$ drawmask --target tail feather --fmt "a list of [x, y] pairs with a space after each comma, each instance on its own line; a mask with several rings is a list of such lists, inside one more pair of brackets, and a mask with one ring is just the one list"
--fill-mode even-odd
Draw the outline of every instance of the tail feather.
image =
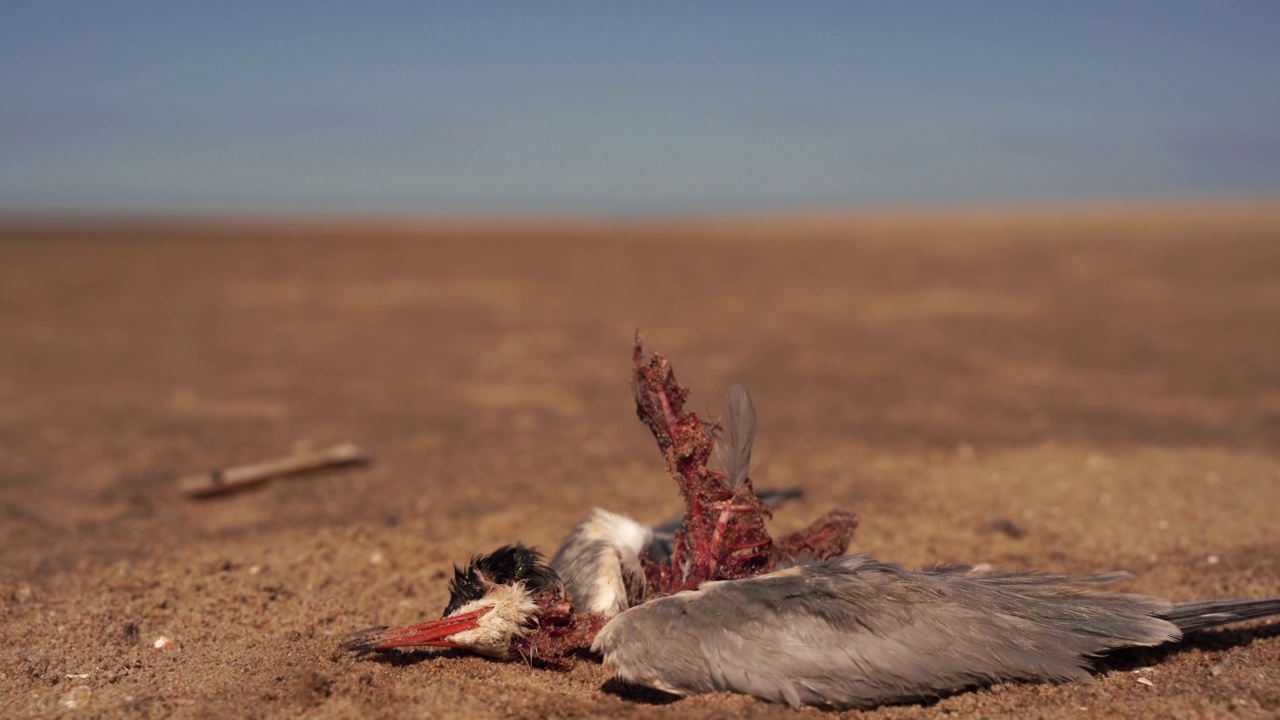
[[1194, 631], [1242, 621], [1280, 615], [1280, 597], [1266, 600], [1220, 600], [1179, 603], [1174, 605], [1173, 609], [1161, 617], [1175, 625], [1184, 632]]

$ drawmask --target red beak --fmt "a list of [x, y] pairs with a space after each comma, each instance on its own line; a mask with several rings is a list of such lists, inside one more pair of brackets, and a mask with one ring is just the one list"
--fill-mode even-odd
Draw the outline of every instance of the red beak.
[[455, 615], [440, 620], [392, 629], [373, 629], [348, 642], [348, 647], [363, 650], [383, 650], [402, 647], [434, 647], [455, 648], [460, 646], [449, 639], [456, 634], [477, 628], [479, 619], [489, 612], [489, 607]]

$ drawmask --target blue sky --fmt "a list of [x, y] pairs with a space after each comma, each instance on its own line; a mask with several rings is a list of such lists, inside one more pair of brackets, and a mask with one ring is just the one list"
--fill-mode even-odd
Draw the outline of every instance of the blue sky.
[[802, 3], [497, 3], [133, 0], [0, 2], [0, 209], [380, 211], [641, 214], [943, 203], [1000, 203], [1276, 194], [1280, 183], [1280, 1], [967, 2], [963, 0]]

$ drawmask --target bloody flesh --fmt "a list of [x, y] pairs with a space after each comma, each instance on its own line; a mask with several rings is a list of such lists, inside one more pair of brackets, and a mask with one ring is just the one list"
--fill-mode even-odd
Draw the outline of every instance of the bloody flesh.
[[857, 518], [850, 512], [835, 509], [805, 529], [774, 542], [764, 524], [772, 512], [757, 496], [748, 477], [736, 488], [732, 488], [723, 475], [707, 467], [715, 442], [696, 413], [683, 411], [689, 391], [678, 383], [669, 362], [661, 354], [644, 355], [641, 336], [637, 333], [633, 356], [632, 383], [638, 418], [651, 430], [664, 456], [668, 473], [677, 481], [686, 506], [684, 521], [675, 534], [674, 550], [668, 563], [646, 562], [645, 569], [651, 598], [693, 588], [706, 581], [743, 579], [772, 571], [780, 560], [802, 555], [824, 558], [843, 554], [857, 526]]

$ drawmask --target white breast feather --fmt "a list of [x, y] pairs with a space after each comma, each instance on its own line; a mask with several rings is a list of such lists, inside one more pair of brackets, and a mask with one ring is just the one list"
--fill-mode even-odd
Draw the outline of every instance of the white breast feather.
[[509, 659], [513, 654], [513, 640], [526, 636], [532, 629], [525, 624], [538, 608], [526, 590], [523, 581], [512, 585], [497, 586], [484, 597], [461, 606], [454, 615], [492, 607], [492, 609], [481, 617], [476, 628], [456, 634], [451, 639], [459, 645], [476, 652], [500, 659]]

